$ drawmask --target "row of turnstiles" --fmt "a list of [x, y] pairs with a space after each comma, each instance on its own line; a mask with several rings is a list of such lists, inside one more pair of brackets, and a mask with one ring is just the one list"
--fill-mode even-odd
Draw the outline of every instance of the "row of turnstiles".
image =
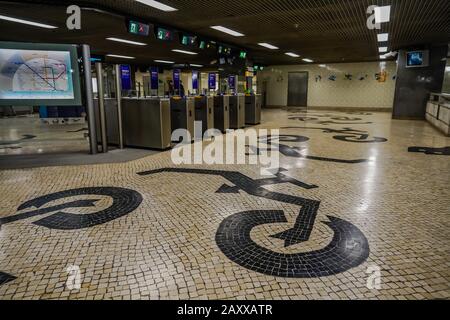
[[[121, 123], [119, 123], [117, 100], [105, 98], [104, 102], [106, 126], [106, 137], [108, 145], [118, 145], [121, 131], [123, 135], [123, 144], [128, 147], [156, 149], [166, 150], [172, 146], [172, 133], [178, 129], [185, 129], [194, 140], [194, 127], [196, 121], [202, 121], [202, 135], [209, 129], [215, 129], [225, 132], [229, 129], [238, 129], [243, 128], [247, 125], [258, 125], [261, 121], [261, 95], [246, 95], [240, 94], [235, 95], [200, 96], [164, 98], [160, 97], [142, 98], [121, 98]], [[100, 119], [100, 110], [98, 100], [95, 100], [96, 119]], [[101, 132], [100, 121], [97, 121], [97, 132]], [[101, 136], [99, 135], [97, 143], [101, 143]], [[119, 130], [119, 125], [122, 125], [122, 130]]]

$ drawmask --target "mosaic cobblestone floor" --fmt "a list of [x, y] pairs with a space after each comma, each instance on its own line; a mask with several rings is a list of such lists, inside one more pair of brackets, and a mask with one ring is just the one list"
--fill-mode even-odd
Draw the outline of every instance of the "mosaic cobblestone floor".
[[[0, 299], [450, 299], [450, 160], [442, 151], [433, 154], [422, 148], [442, 148], [450, 146], [450, 138], [443, 136], [423, 121], [395, 121], [386, 113], [352, 113], [325, 111], [300, 112], [281, 110], [264, 110], [262, 128], [280, 128], [280, 166], [286, 170], [273, 177], [260, 176], [260, 167], [249, 165], [172, 165], [170, 151], [126, 163], [0, 171]], [[81, 288], [71, 290], [68, 282], [70, 266], [80, 266]], [[380, 288], [368, 288], [367, 284], [376, 284], [371, 276], [378, 267], [381, 273]]]

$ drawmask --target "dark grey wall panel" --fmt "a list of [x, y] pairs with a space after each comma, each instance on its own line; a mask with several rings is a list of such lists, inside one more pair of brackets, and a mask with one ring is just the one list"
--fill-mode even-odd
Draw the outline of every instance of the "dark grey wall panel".
[[446, 58], [448, 49], [447, 45], [430, 47], [430, 63], [429, 67], [417, 68], [406, 68], [406, 53], [415, 49], [407, 50], [399, 50], [397, 77], [393, 111], [393, 118], [403, 119], [412, 119], [410, 118], [425, 119], [425, 114], [426, 104], [429, 97], [429, 93], [434, 92], [441, 92], [446, 64]]
[[308, 82], [308, 72], [289, 72], [288, 77], [288, 106], [307, 106]]

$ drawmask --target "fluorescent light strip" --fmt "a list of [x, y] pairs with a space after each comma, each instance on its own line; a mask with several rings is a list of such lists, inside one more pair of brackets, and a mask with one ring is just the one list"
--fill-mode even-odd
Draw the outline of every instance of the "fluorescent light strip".
[[327, 64], [319, 64], [319, 67], [324, 68], [328, 67], [325, 65]]
[[375, 7], [374, 12], [375, 10], [375, 23], [379, 24], [380, 23], [390, 22], [390, 16], [391, 6], [382, 6], [380, 7]]
[[112, 54], [107, 54], [108, 57], [118, 58], [127, 59], [135, 59], [135, 57], [127, 56]]
[[57, 29], [58, 27], [41, 23], [39, 23], [31, 21], [15, 18], [2, 15], [0, 15], [0, 20], [4, 20], [8, 21], [13, 22], [24, 24], [39, 27], [49, 29]]
[[385, 59], [387, 58], [386, 55], [380, 55], [380, 57], [379, 55], [380, 59], [384, 60]]
[[313, 60], [306, 58], [305, 59], [301, 59], [305, 62], [312, 63], [313, 61]]
[[183, 50], [175, 49], [171, 50], [174, 52], [186, 54], [192, 55], [196, 55], [199, 53]]
[[152, 0], [134, 0], [138, 2], [154, 8], [167, 12], [177, 11], [178, 9], [172, 7], [164, 4], [160, 2]]
[[191, 67], [199, 67], [199, 68], [203, 67], [203, 65], [195, 64], [190, 64]]
[[237, 37], [241, 37], [245, 35], [241, 33], [225, 27], [221, 26], [212, 26], [209, 28], [211, 28], [224, 33]]
[[170, 64], [174, 64], [175, 62], [163, 60], [154, 60], [154, 62], [161, 63]]
[[389, 38], [389, 34], [387, 33], [381, 33], [383, 34], [378, 34], [377, 36], [378, 42], [387, 42]]
[[380, 53], [384, 53], [388, 51], [388, 47], [379, 47], [379, 51]]
[[273, 50], [279, 49], [279, 48], [275, 46], [268, 43], [258, 43], [258, 45], [259, 45], [266, 48]]
[[290, 52], [288, 52], [284, 54], [286, 54], [286, 55], [297, 58], [301, 56], [300, 55]]
[[110, 38], [105, 38], [108, 40], [118, 42], [134, 45], [142, 46], [146, 46], [147, 44], [141, 42], [137, 42], [123, 39], [112, 37], [108, 37]]

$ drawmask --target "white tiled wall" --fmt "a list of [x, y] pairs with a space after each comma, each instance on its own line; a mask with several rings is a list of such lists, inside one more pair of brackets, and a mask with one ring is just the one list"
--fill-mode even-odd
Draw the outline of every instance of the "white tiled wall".
[[[368, 63], [350, 63], [328, 64], [325, 68], [315, 64], [309, 65], [270, 66], [258, 74], [258, 87], [261, 91], [263, 81], [267, 81], [267, 105], [272, 106], [287, 106], [288, 78], [288, 72], [305, 71], [309, 72], [308, 97], [308, 106], [359, 108], [392, 108], [394, 96], [395, 88], [396, 63], [394, 62], [370, 62]], [[387, 73], [387, 77], [386, 82], [378, 82], [375, 78], [375, 74], [384, 69]], [[345, 74], [353, 74], [353, 80], [345, 80]], [[328, 78], [332, 75], [336, 75], [336, 81], [330, 81]], [[322, 77], [322, 81], [316, 81], [316, 77], [320, 75]], [[364, 81], [357, 78], [367, 75]]]

